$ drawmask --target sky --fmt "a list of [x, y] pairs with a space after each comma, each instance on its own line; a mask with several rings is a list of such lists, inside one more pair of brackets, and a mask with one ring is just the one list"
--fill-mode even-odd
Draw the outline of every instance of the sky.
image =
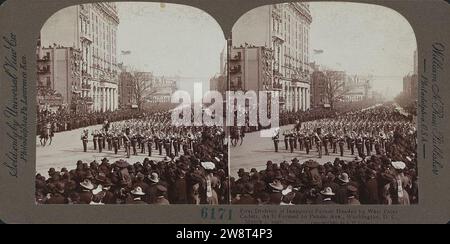
[[[414, 59], [414, 52], [417, 48], [415, 35], [412, 28], [406, 19], [395, 11], [382, 6], [356, 3], [332, 2], [310, 3], [310, 9], [313, 19], [310, 36], [311, 60], [333, 69], [345, 71], [350, 74], [374, 75], [373, 89], [379, 91], [388, 98], [393, 98], [402, 91], [404, 76], [413, 71]], [[313, 50], [324, 50], [323, 54], [315, 55]]]
[[[159, 76], [173, 76], [177, 75], [183, 77], [179, 83], [179, 89], [185, 90], [193, 94], [193, 82], [203, 82], [203, 90], [209, 90], [209, 79], [220, 72], [220, 54], [226, 46], [226, 40], [218, 23], [210, 16], [201, 10], [187, 6], [171, 4], [149, 3], [137, 3], [116, 3], [118, 8], [120, 21], [117, 34], [118, 58], [135, 69], [154, 73]], [[130, 55], [121, 56], [121, 51], [131, 51]]]

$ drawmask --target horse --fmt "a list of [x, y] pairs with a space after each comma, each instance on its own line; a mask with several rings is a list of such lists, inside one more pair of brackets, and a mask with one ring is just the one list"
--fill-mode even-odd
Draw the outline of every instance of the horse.
[[50, 124], [47, 124], [46, 126], [42, 128], [40, 136], [40, 141], [41, 145], [45, 147], [47, 144], [47, 142], [49, 142], [49, 146], [51, 145], [53, 136], [54, 136], [52, 129]]
[[241, 127], [232, 127], [231, 132], [231, 142], [233, 147], [236, 147], [240, 140], [240, 145], [244, 144], [243, 143], [243, 141], [244, 135], [242, 130]]

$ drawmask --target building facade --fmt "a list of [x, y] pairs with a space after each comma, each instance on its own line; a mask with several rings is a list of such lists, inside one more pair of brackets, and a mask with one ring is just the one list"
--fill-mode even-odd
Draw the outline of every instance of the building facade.
[[[237, 47], [246, 47], [248, 46], [265, 47], [271, 50], [273, 58], [271, 63], [272, 75], [272, 87], [281, 87], [281, 89], [274, 89], [274, 91], [279, 92], [281, 109], [285, 111], [304, 111], [310, 109], [310, 76], [309, 57], [310, 49], [309, 40], [312, 17], [309, 10], [309, 3], [287, 3], [264, 6], [253, 10], [242, 17], [235, 25], [233, 29], [233, 45]], [[243, 82], [248, 83], [245, 79]]]
[[[81, 63], [81, 52], [72, 48], [55, 46], [47, 48], [42, 48], [38, 43], [37, 58], [37, 78], [38, 76], [37, 86], [38, 94], [37, 99], [37, 103], [40, 108], [64, 107], [76, 110], [75, 106], [82, 103], [81, 96], [82, 87], [80, 67]], [[92, 102], [88, 100], [84, 100], [84, 103]]]
[[94, 3], [92, 4], [84, 4], [71, 7], [60, 10], [48, 19], [41, 31], [41, 42], [42, 48], [60, 47], [71, 48], [81, 53], [81, 61], [78, 70], [81, 75], [81, 81], [76, 91], [74, 88], [69, 87], [63, 96], [70, 100], [68, 94], [74, 93], [79, 94], [80, 100], [87, 101], [88, 111], [115, 111], [118, 107], [118, 77], [117, 54], [117, 30], [119, 23], [119, 17], [115, 3]]
[[153, 104], [167, 103], [171, 103], [171, 99], [173, 94], [177, 89], [177, 82], [176, 78], [171, 78], [162, 76], [162, 77], [153, 76], [151, 82], [151, 86], [153, 90], [152, 94], [150, 94], [147, 100], [148, 103]]
[[407, 74], [403, 79], [403, 94], [408, 97], [414, 100], [417, 100], [418, 98], [418, 75], [416, 74]]
[[163, 76], [159, 77], [150, 72], [131, 71], [128, 67], [119, 64], [120, 72], [118, 86], [118, 95], [119, 107], [122, 109], [138, 108], [137, 94], [138, 90], [136, 88], [136, 81], [132, 78], [137, 75], [141, 81], [145, 85], [146, 89], [142, 92], [146, 105], [150, 106], [162, 103], [171, 103], [172, 94], [177, 90], [177, 82], [175, 78], [167, 78]]
[[273, 91], [275, 85], [273, 81], [272, 65], [271, 63], [273, 59], [272, 52], [271, 50], [265, 47], [248, 46], [246, 47], [233, 48], [231, 54], [231, 58], [229, 63], [230, 67], [231, 90], [236, 91], [236, 90], [249, 91]]
[[345, 92], [343, 99], [344, 102], [356, 102], [371, 99], [371, 83], [370, 83], [372, 79], [371, 77], [367, 77], [355, 75], [356, 76], [347, 76], [346, 81], [344, 88]]

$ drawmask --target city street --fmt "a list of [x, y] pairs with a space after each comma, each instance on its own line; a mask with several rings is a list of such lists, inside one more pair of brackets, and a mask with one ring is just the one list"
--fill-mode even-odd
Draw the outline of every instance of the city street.
[[[329, 161], [333, 162], [337, 156], [345, 160], [350, 160], [355, 158], [348, 155], [348, 151], [342, 158], [339, 154], [330, 153], [330, 156], [324, 156], [319, 160], [317, 150], [313, 147], [308, 156], [305, 151], [295, 150], [293, 154], [289, 151], [285, 150], [284, 137], [280, 135], [279, 152], [275, 153], [273, 142], [271, 138], [261, 138], [260, 136], [261, 132], [255, 132], [246, 134], [243, 145], [231, 148], [230, 175], [233, 177], [237, 177], [237, 173], [240, 168], [244, 168], [247, 172], [256, 167], [257, 171], [264, 170], [266, 166], [266, 162], [270, 160], [278, 164], [285, 160], [289, 162], [296, 157], [301, 163], [312, 159], [323, 165]], [[281, 127], [281, 133], [285, 130], [294, 128], [294, 125]]]
[[[88, 152], [84, 153], [81, 139], [81, 135], [84, 128], [75, 130], [60, 133], [56, 133], [52, 143], [50, 146], [42, 147], [39, 141], [39, 137], [37, 137], [36, 144], [36, 172], [46, 176], [49, 169], [53, 167], [58, 171], [65, 167], [69, 170], [74, 169], [78, 160], [81, 160], [85, 163], [89, 163], [95, 160], [99, 163], [101, 163], [101, 159], [107, 157], [111, 164], [120, 159], [123, 159], [130, 163], [142, 162], [149, 154], [141, 154], [138, 156], [133, 156], [129, 159], [126, 158], [124, 149], [122, 147], [117, 156], [114, 152], [105, 150], [101, 153], [93, 150], [92, 136], [90, 139], [88, 146]], [[157, 155], [156, 150], [153, 150], [153, 155], [148, 159], [155, 160], [160, 160], [165, 157]], [[101, 129], [102, 125], [92, 126], [87, 128], [91, 132], [97, 129]]]

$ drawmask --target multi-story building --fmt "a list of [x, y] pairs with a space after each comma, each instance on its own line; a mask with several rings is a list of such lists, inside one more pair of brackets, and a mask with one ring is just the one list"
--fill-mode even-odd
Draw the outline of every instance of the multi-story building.
[[43, 106], [52, 107], [61, 106], [72, 109], [76, 111], [84, 111], [87, 109], [86, 105], [93, 103], [89, 98], [81, 99], [81, 95], [83, 87], [80, 69], [81, 61], [81, 51], [73, 48], [57, 46], [43, 48], [38, 45], [37, 57], [38, 81], [37, 87], [38, 89], [38, 105]]
[[172, 94], [177, 90], [177, 78], [164, 77], [164, 76], [161, 77], [153, 76], [152, 82], [150, 86], [153, 90], [152, 94], [150, 94], [147, 101], [151, 104], [167, 103], [171, 103]]
[[84, 4], [71, 7], [60, 10], [48, 19], [41, 31], [41, 44], [44, 49], [57, 46], [79, 50], [81, 56], [81, 60], [80, 64], [77, 68], [81, 75], [81, 80], [76, 89], [69, 86], [68, 91], [61, 93], [70, 100], [68, 94], [75, 92], [80, 92], [80, 99], [84, 101], [89, 101], [88, 106], [90, 111], [110, 111], [118, 109], [118, 77], [117, 54], [117, 30], [119, 23], [119, 17], [115, 3], [95, 3], [91, 4]]
[[322, 71], [316, 70], [312, 73], [311, 78], [311, 107], [316, 108], [320, 108], [324, 107], [328, 104], [328, 99], [326, 95], [326, 84], [327, 84], [324, 73]]
[[[293, 111], [306, 110], [310, 108], [310, 87], [309, 46], [310, 26], [312, 22], [312, 17], [309, 10], [309, 3], [298, 2], [296, 3], [287, 3], [264, 6], [253, 10], [242, 17], [235, 25], [233, 29], [233, 46], [250, 46], [265, 47], [272, 50], [273, 59], [271, 63], [273, 76], [272, 81], [273, 86], [281, 86], [279, 93], [282, 110]], [[241, 82], [247, 83], [247, 79]]]
[[226, 75], [222, 74], [218, 74], [211, 78], [210, 81], [210, 90], [220, 92], [223, 96], [225, 95], [227, 90], [228, 90], [228, 81]]
[[230, 75], [231, 85], [230, 83], [231, 90], [254, 91], [273, 91], [274, 85], [271, 61], [273, 60], [272, 51], [265, 47], [247, 46], [245, 47], [233, 48], [231, 54], [231, 58], [229, 63], [230, 67]]
[[416, 74], [407, 74], [403, 79], [403, 94], [408, 97], [409, 97], [414, 100], [417, 100], [418, 98], [418, 75]]
[[[120, 108], [125, 109], [134, 108], [138, 108], [137, 92], [140, 92], [145, 101], [149, 105], [163, 103], [171, 103], [172, 94], [177, 90], [177, 83], [176, 78], [167, 78], [163, 76], [160, 77], [156, 76], [151, 72], [147, 72], [131, 71], [127, 66], [119, 65], [121, 71], [119, 77], [119, 84], [118, 88], [119, 92], [119, 97], [118, 97]], [[139, 82], [141, 88], [137, 89], [136, 86], [136, 82]], [[132, 77], [138, 77], [139, 81]]]
[[406, 75], [403, 79], [403, 95], [407, 97], [412, 100], [417, 100], [418, 98], [418, 55], [417, 51], [418, 50], [414, 51], [413, 63], [413, 72]]
[[371, 83], [370, 83], [372, 79], [370, 76], [366, 76], [368, 77], [355, 75], [353, 76], [347, 76], [346, 82], [344, 87], [345, 93], [343, 97], [343, 101], [346, 102], [356, 102], [365, 100], [370, 99]]

